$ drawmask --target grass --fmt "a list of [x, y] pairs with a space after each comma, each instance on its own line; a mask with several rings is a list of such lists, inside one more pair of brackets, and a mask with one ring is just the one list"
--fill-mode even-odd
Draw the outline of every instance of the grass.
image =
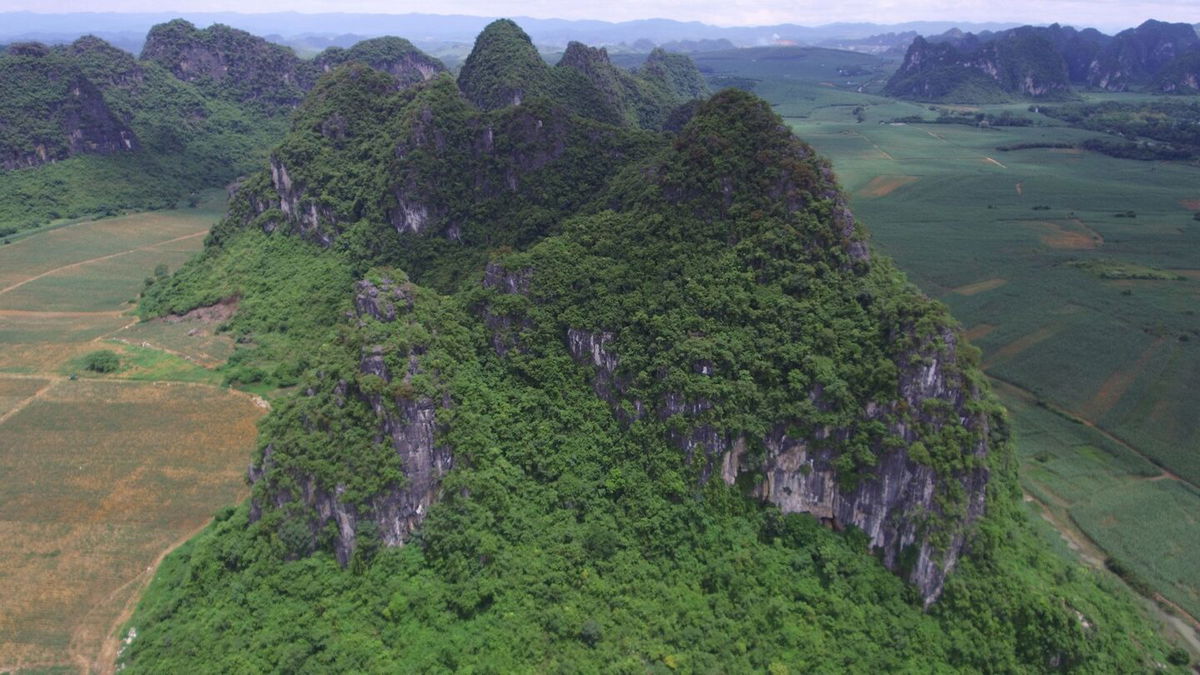
[[[1161, 419], [1200, 405], [1200, 392], [1190, 387], [1200, 363], [1200, 343], [1192, 339], [1200, 324], [1194, 310], [1200, 287], [1186, 272], [1200, 267], [1200, 226], [1183, 203], [1197, 193], [1198, 168], [1180, 164], [1135, 162], [1047, 147], [998, 154], [996, 145], [1077, 140], [1091, 133], [1057, 126], [981, 129], [961, 125], [881, 124], [907, 105], [916, 115], [923, 107], [895, 102], [876, 107], [864, 99], [867, 121], [860, 124], [846, 111], [829, 110], [825, 117], [793, 123], [799, 134], [832, 159], [842, 182], [850, 190], [856, 215], [872, 230], [876, 244], [900, 263], [925, 291], [944, 300], [967, 327], [986, 323], [996, 327], [978, 339], [990, 371], [1066, 408], [1082, 412], [1104, 384], [1139, 364], [1154, 375], [1135, 375], [1117, 399], [1091, 421], [1124, 438], [1193, 483], [1200, 483], [1199, 429], [1182, 413], [1170, 424], [1144, 422], [1157, 405]], [[1143, 362], [1143, 354], [1161, 337], [1173, 343]], [[1003, 106], [982, 106], [993, 114]], [[1137, 219], [1117, 215], [1134, 210]], [[1164, 284], [1157, 278], [1184, 279]]]
[[[139, 324], [124, 312], [159, 262], [175, 267], [200, 248], [203, 233], [223, 209], [222, 193], [210, 193], [202, 207], [81, 222], [44, 230], [0, 248], [0, 476], [0, 575], [6, 591], [0, 595], [0, 671], [43, 672], [88, 671], [110, 667], [116, 644], [110, 632], [119, 625], [163, 553], [207, 523], [217, 509], [245, 498], [244, 468], [256, 434], [255, 423], [262, 411], [248, 397], [216, 386], [222, 377], [208, 368], [222, 361], [233, 348], [227, 338], [189, 335], [189, 325]], [[119, 371], [104, 375], [83, 370], [82, 357], [105, 348], [120, 354]]]

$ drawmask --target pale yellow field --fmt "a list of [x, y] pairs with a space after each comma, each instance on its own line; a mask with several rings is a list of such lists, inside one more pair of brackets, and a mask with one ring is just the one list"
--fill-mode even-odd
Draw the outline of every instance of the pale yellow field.
[[[190, 210], [136, 215], [80, 224], [42, 233], [0, 248], [0, 477], [0, 672], [34, 670], [111, 671], [117, 643], [115, 633], [164, 554], [204, 526], [216, 511], [245, 497], [244, 473], [263, 409], [254, 397], [208, 384], [219, 376], [205, 372], [228, 356], [229, 349], [208, 325], [199, 330], [138, 324], [129, 304], [159, 262], [174, 269], [197, 251], [216, 213]], [[71, 378], [82, 355], [101, 348], [120, 352], [127, 365], [114, 375]]]

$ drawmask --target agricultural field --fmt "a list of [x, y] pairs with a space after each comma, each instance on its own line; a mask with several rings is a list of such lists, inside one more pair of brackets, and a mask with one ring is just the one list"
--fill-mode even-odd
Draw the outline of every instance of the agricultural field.
[[[949, 305], [971, 341], [983, 350], [985, 368], [1011, 412], [1022, 461], [1022, 484], [1086, 562], [1103, 566], [1107, 557], [1115, 559], [1177, 613], [1200, 617], [1200, 415], [1200, 315], [1200, 166], [1118, 159], [1073, 147], [1103, 134], [1065, 126], [1063, 122], [1029, 110], [1028, 103], [979, 106], [931, 106], [898, 101], [871, 94], [891, 65], [869, 56], [773, 60], [721, 56], [697, 58], [714, 84], [741, 78], [772, 103], [802, 138], [831, 160], [857, 217], [871, 230], [875, 246], [893, 258], [925, 292]], [[1030, 127], [933, 123], [942, 115], [999, 116], [1030, 117]], [[855, 82], [832, 77], [855, 67], [864, 74]], [[1097, 99], [1139, 101], [1145, 96], [1108, 94]], [[1181, 632], [1195, 638], [1184, 619]], [[1200, 639], [1189, 644], [1199, 654]]]
[[[116, 633], [162, 557], [209, 522], [215, 513], [245, 498], [244, 471], [265, 403], [250, 395], [219, 387], [221, 377], [210, 370], [232, 353], [232, 343], [203, 318], [139, 323], [128, 313], [146, 278], [161, 264], [172, 270], [200, 249], [204, 234], [225, 207], [219, 193], [211, 193], [200, 208], [149, 213], [64, 225], [0, 245], [0, 476], [0, 579], [6, 591], [0, 595], [0, 672], [86, 672], [111, 670], [120, 642]], [[86, 370], [89, 353], [110, 349], [120, 360], [115, 372], [103, 374]]]

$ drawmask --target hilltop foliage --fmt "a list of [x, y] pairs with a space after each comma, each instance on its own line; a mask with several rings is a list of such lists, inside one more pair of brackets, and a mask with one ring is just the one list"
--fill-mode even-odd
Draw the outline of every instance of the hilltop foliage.
[[[676, 134], [653, 133], [573, 115], [580, 102], [547, 89], [512, 106], [515, 83], [544, 83], [513, 23], [486, 30], [457, 88], [445, 77], [402, 93], [367, 68], [343, 66], [313, 91], [267, 170], [249, 179], [201, 258], [148, 292], [143, 312], [183, 311], [237, 293], [245, 307], [228, 324], [266, 363], [303, 364], [297, 392], [280, 400], [262, 426], [252, 506], [227, 510], [209, 530], [167, 558], [130, 624], [138, 632], [121, 659], [128, 671], [228, 670], [741, 672], [1146, 670], [1167, 653], [1125, 598], [1047, 552], [1023, 520], [1003, 414], [991, 402], [968, 347], [953, 366], [975, 388], [971, 405], [992, 419], [987, 459], [969, 454], [979, 429], [922, 430], [929, 445], [908, 450], [948, 478], [984, 462], [991, 473], [986, 515], [972, 530], [970, 550], [931, 611], [923, 612], [918, 594], [877, 562], [861, 531], [831, 532], [808, 515], [784, 515], [750, 495], [749, 485], [707, 477], [709, 457], [686, 457], [671, 439], [701, 424], [759, 439], [772, 424], [855, 426], [863, 405], [897, 398], [898, 371], [954, 328], [943, 307], [918, 294], [886, 260], [867, 254], [861, 230], [845, 220], [829, 168], [754, 96], [729, 90], [698, 106]], [[423, 403], [436, 404], [436, 442], [453, 449], [454, 465], [414, 540], [388, 549], [372, 519], [360, 518], [346, 569], [333, 556], [338, 530], [293, 494], [330, 493], [362, 513], [407, 475], [379, 426], [381, 413]], [[849, 481], [864, 477], [897, 440], [864, 423], [849, 436], [838, 465]], [[567, 350], [567, 329], [610, 334], [619, 379], [603, 384]], [[395, 291], [394, 318], [362, 312], [354, 280]], [[656, 414], [668, 394], [713, 405], [697, 417]], [[535, 75], [526, 81], [501, 73], [499, 53]], [[945, 494], [944, 515], [955, 518], [955, 494]]]
[[289, 48], [271, 43], [257, 36], [218, 23], [201, 30], [181, 18], [154, 26], [149, 32], [140, 59], [157, 63], [182, 81], [192, 83], [209, 96], [239, 103], [250, 103], [267, 113], [278, 113], [280, 108], [297, 104], [319, 74], [313, 63], [301, 60]]
[[551, 68], [540, 56], [527, 35], [513, 21], [502, 20], [491, 23], [480, 36], [459, 75], [459, 86], [467, 99], [483, 110], [493, 110], [537, 98], [548, 98], [568, 107], [574, 114], [610, 124], [628, 124], [650, 129], [661, 129], [672, 109], [690, 100], [704, 96], [708, 91], [706, 83], [689, 58], [655, 50], [642, 69], [632, 72], [614, 66], [604, 49], [590, 48], [574, 41], [570, 44], [557, 66]]

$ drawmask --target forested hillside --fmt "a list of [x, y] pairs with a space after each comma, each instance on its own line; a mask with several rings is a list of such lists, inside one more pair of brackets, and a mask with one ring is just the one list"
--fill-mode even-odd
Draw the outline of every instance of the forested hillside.
[[1143, 91], [1162, 93], [1188, 93], [1196, 91], [1200, 53], [1200, 39], [1192, 25], [1151, 20], [1110, 37], [1092, 29], [1078, 30], [1056, 24], [1046, 27], [1025, 26], [996, 33], [975, 34], [954, 32], [928, 39], [917, 37], [910, 46], [901, 66], [888, 82], [884, 91], [892, 96], [924, 101], [989, 103], [1028, 99], [1041, 100], [1062, 100], [1076, 97], [1075, 91], [1088, 89], [1112, 92]]
[[332, 68], [299, 106], [286, 138], [242, 188], [199, 259], [147, 291], [140, 309], [148, 317], [238, 298], [238, 312], [226, 325], [242, 345], [229, 372], [235, 380], [299, 385], [267, 417], [250, 471], [252, 498], [167, 558], [132, 619], [120, 665], [129, 671], [619, 671], [1146, 671], [1166, 663], [1166, 648], [1120, 591], [1050, 553], [1023, 520], [1007, 423], [951, 317], [869, 247], [826, 163], [753, 94], [729, 90], [706, 99], [682, 57], [661, 55], [636, 75], [615, 70], [600, 51], [574, 45], [556, 67], [541, 62], [516, 24], [502, 20], [485, 29], [456, 82], [445, 74], [400, 91], [390, 76], [356, 63]]
[[365, 63], [391, 75], [397, 89], [421, 82], [445, 70], [441, 63], [417, 51], [405, 41], [371, 40], [348, 50], [332, 49], [312, 61], [302, 61], [288, 50], [241, 31], [218, 25], [201, 30], [179, 19], [152, 29], [140, 59], [93, 36], [53, 48], [34, 43], [15, 45], [0, 56], [0, 84], [6, 94], [0, 102], [0, 233], [8, 234], [63, 219], [112, 214], [122, 210], [163, 208], [192, 201], [197, 190], [224, 186], [262, 166], [270, 148], [283, 138], [293, 109], [329, 66], [350, 62]]

